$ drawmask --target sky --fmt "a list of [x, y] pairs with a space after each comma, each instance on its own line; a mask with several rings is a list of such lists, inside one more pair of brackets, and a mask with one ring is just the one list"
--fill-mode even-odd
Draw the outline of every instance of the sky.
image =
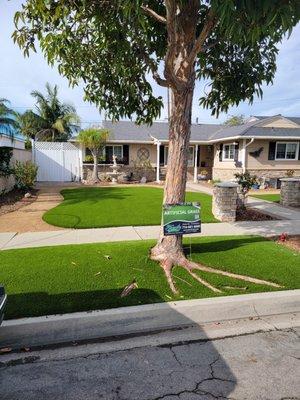
[[[62, 100], [73, 104], [76, 108], [82, 122], [82, 126], [98, 125], [104, 117], [96, 107], [83, 100], [83, 87], [70, 88], [67, 79], [59, 74], [57, 68], [52, 68], [48, 65], [40, 51], [36, 54], [32, 52], [29, 58], [25, 58], [17, 45], [12, 42], [11, 35], [14, 29], [13, 17], [15, 12], [19, 9], [23, 0], [1, 0], [0, 11], [0, 49], [1, 53], [0, 70], [0, 98], [5, 98], [11, 101], [11, 107], [21, 112], [34, 107], [34, 101], [30, 94], [32, 90], [44, 91], [45, 83], [55, 84], [59, 85], [59, 95]], [[223, 123], [229, 115], [243, 114], [247, 117], [251, 115], [268, 115], [281, 114], [287, 116], [300, 116], [300, 76], [299, 72], [300, 56], [300, 24], [297, 25], [289, 39], [285, 39], [279, 46], [279, 53], [277, 61], [277, 70], [273, 85], [263, 87], [264, 94], [263, 99], [256, 98], [251, 106], [245, 102], [229, 110], [228, 115], [221, 114], [218, 120], [210, 115], [209, 110], [203, 110], [198, 104], [198, 100], [204, 93], [205, 82], [197, 82], [195, 92], [193, 106], [193, 123], [198, 119], [199, 123]], [[167, 117], [167, 94], [166, 89], [160, 87], [153, 83], [154, 94], [163, 96], [165, 105], [160, 118], [162, 120]]]

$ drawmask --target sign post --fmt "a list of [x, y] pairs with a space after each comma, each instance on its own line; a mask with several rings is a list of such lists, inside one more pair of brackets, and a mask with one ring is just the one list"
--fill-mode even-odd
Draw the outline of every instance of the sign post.
[[197, 202], [187, 202], [189, 203], [164, 204], [163, 209], [163, 217], [164, 235], [182, 235], [186, 234], [199, 233], [201, 232], [200, 209], [200, 204]]

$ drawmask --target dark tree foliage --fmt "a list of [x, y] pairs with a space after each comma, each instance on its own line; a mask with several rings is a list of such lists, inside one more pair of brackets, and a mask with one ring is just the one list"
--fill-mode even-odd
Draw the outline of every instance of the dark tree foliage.
[[[262, 97], [262, 83], [272, 83], [276, 69], [277, 45], [286, 33], [289, 34], [299, 20], [300, 4], [299, 0], [214, 0], [197, 2], [196, 21], [199, 40], [207, 27], [207, 23], [211, 21], [211, 26], [203, 41], [194, 44], [193, 54], [187, 55], [182, 66], [173, 65], [175, 72], [170, 71], [172, 46], [169, 16], [179, 21], [172, 34], [175, 38], [181, 27], [180, 13], [188, 12], [190, 3], [190, 12], [195, 12], [191, 2], [182, 0], [172, 1], [140, 0], [27, 0], [15, 17], [17, 29], [12, 36], [27, 56], [33, 50], [38, 42], [49, 63], [57, 63], [60, 72], [68, 78], [73, 85], [83, 81], [86, 99], [106, 110], [109, 117], [116, 119], [135, 116], [138, 122], [151, 123], [153, 119], [159, 116], [163, 104], [161, 97], [154, 96], [149, 79], [151, 75], [160, 85], [172, 87], [181, 83], [180, 69], [185, 63], [196, 62], [196, 79], [209, 79], [210, 85], [207, 94], [199, 99], [201, 106], [211, 109], [212, 114], [217, 114], [242, 101], [247, 100], [251, 103], [256, 95]], [[176, 8], [175, 18], [171, 14], [172, 8]], [[164, 77], [158, 76], [161, 69]]]

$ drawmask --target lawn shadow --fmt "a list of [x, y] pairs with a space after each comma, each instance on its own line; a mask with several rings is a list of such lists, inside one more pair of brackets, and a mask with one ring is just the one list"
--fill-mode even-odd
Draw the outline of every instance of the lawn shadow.
[[[138, 307], [114, 310], [102, 313], [97, 311], [82, 315], [68, 316], [68, 319], [48, 317], [39, 323], [35, 319], [35, 329], [30, 328], [30, 321], [19, 322], [19, 326], [5, 321], [0, 331], [0, 347], [28, 347], [33, 351], [43, 345], [49, 345], [51, 349], [72, 346], [77, 342], [77, 350], [79, 345], [93, 344], [94, 348], [104, 342], [116, 347], [116, 352], [120, 347], [120, 341], [133, 340], [137, 343], [129, 352], [134, 352], [135, 362], [129, 365], [127, 358], [122, 356], [122, 352], [112, 353], [112, 357], [118, 357], [118, 377], [112, 379], [109, 385], [101, 385], [107, 378], [105, 369], [101, 364], [101, 358], [105, 363], [110, 362], [109, 352], [102, 358], [96, 353], [98, 366], [91, 371], [82, 358], [80, 371], [69, 369], [76, 380], [76, 391], [84, 390], [88, 399], [91, 393], [95, 394], [96, 386], [98, 398], [112, 398], [111, 393], [118, 393], [118, 398], [137, 400], [161, 398], [168, 392], [170, 399], [184, 393], [186, 398], [228, 398], [235, 388], [237, 381], [226, 361], [214, 344], [208, 337], [201, 325], [197, 323], [197, 316], [189, 307], [182, 313], [173, 305], [165, 303], [157, 306], [145, 305]], [[157, 292], [145, 289], [136, 289], [126, 298], [120, 299], [120, 290], [100, 290], [87, 293], [50, 294], [41, 292], [8, 295], [8, 315], [12, 316], [13, 312], [19, 315], [26, 315], [26, 309], [33, 304], [41, 311], [39, 304], [51, 304], [51, 310], [60, 310], [63, 305], [67, 311], [70, 303], [77, 312], [84, 309], [84, 301], [93, 299], [119, 297], [114, 306], [129, 304], [145, 297], [156, 303], [164, 301]], [[27, 388], [31, 383], [27, 376], [28, 367], [21, 375], [17, 375], [7, 385], [7, 379], [2, 379], [1, 392], [4, 396], [9, 394], [11, 399], [18, 387]], [[56, 377], [57, 393], [65, 398], [68, 375], [57, 372]], [[38, 394], [39, 384], [47, 386], [47, 382], [36, 380], [34, 388], [30, 392]], [[39, 362], [36, 366], [39, 374], [43, 374], [43, 369], [50, 366]], [[92, 375], [97, 385], [88, 385]], [[58, 368], [64, 368], [63, 364], [59, 363]], [[195, 336], [190, 336], [192, 330]]]
[[[83, 201], [88, 201], [93, 205], [101, 200], [110, 199], [119, 200], [123, 200], [134, 195], [128, 191], [124, 190], [124, 188], [118, 187], [104, 187], [94, 188], [92, 187], [89, 188], [65, 189], [61, 191], [61, 194], [64, 198], [63, 202], [58, 206], [65, 206], [77, 204]], [[137, 189], [136, 187], [132, 189]]]

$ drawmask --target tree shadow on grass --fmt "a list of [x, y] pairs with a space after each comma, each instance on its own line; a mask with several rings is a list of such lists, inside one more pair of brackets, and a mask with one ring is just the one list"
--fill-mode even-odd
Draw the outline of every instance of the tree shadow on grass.
[[[33, 329], [27, 321], [20, 326], [11, 326], [5, 322], [0, 330], [0, 347], [10, 346], [14, 348], [21, 342], [23, 347], [30, 347], [31, 351], [46, 343], [52, 348], [69, 347], [72, 343], [83, 344], [94, 343], [94, 350], [97, 343], [108, 342], [112, 347], [124, 339], [140, 341], [143, 336], [143, 345], [138, 345], [129, 351], [115, 352], [103, 354], [97, 354], [93, 357], [80, 357], [62, 362], [45, 362], [33, 361], [28, 365], [17, 365], [2, 369], [0, 390], [4, 398], [19, 399], [22, 391], [27, 393], [26, 399], [39, 399], [42, 392], [45, 400], [55, 398], [74, 399], [82, 390], [86, 399], [119, 399], [142, 400], [167, 397], [171, 399], [183, 396], [188, 399], [228, 398], [235, 388], [237, 381], [227, 362], [213, 342], [209, 340], [203, 329], [189, 311], [184, 313], [164, 302], [159, 309], [147, 306], [136, 307], [131, 315], [120, 309], [115, 313], [88, 313], [84, 316], [78, 314], [69, 319], [45, 319]], [[97, 299], [115, 299], [114, 306], [129, 305], [145, 298], [152, 302], [164, 301], [155, 291], [144, 289], [136, 289], [126, 298], [120, 299], [120, 290], [103, 290], [80, 293], [57, 294], [51, 295], [42, 292], [8, 295], [8, 316], [37, 314], [48, 308], [51, 312], [72, 311], [79, 311], [87, 308], [87, 301], [91, 301], [89, 307], [97, 306]], [[157, 335], [171, 337], [171, 343], [167, 341], [160, 342]], [[197, 340], [191, 341], [190, 331], [197, 332]], [[70, 376], [76, 381], [76, 385], [70, 385]], [[32, 376], [36, 376], [32, 386]], [[108, 383], [108, 369], [110, 378]]]
[[197, 254], [206, 253], [214, 253], [227, 251], [241, 247], [247, 246], [247, 245], [255, 243], [265, 242], [268, 240], [262, 237], [252, 236], [244, 236], [243, 238], [237, 237], [230, 240], [222, 240], [206, 242], [195, 243], [194, 244], [192, 240], [191, 247], [185, 240], [184, 245], [184, 252], [188, 255], [191, 249], [192, 253], [199, 253]]

